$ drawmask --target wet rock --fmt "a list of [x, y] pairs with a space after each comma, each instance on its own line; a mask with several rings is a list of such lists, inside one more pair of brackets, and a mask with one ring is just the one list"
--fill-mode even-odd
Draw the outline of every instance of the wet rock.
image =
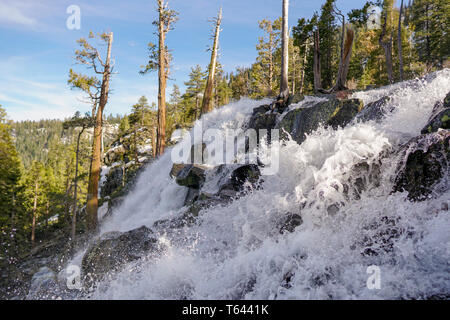
[[450, 108], [446, 108], [434, 116], [421, 131], [422, 134], [430, 133], [438, 131], [438, 129], [450, 129]]
[[391, 105], [389, 105], [390, 97], [386, 96], [382, 98], [369, 104], [362, 109], [356, 117], [356, 119], [360, 120], [363, 122], [371, 121], [372, 120], [377, 122], [383, 119], [388, 113], [392, 112], [395, 108]]
[[89, 247], [82, 260], [82, 272], [86, 279], [94, 282], [102, 279], [107, 274], [111, 272], [119, 271], [126, 263], [140, 259], [143, 256], [151, 253], [158, 254], [162, 252], [163, 248], [158, 244], [158, 240], [152, 236], [153, 232], [145, 226], [126, 232], [112, 232], [104, 234], [101, 238], [94, 241]]
[[265, 105], [259, 107], [255, 109], [248, 123], [247, 128], [256, 130], [257, 132], [262, 129], [266, 129], [268, 130], [273, 129], [276, 123], [277, 115], [277, 113], [274, 113], [270, 112], [270, 106], [265, 106]]
[[448, 189], [448, 183], [444, 183], [440, 184], [443, 190], [435, 188], [441, 179], [448, 179], [449, 171], [448, 164], [450, 160], [450, 150], [449, 146], [450, 134], [450, 130], [440, 130], [437, 132], [420, 136], [413, 139], [406, 145], [401, 150], [404, 159], [401, 163], [399, 169], [400, 169], [395, 181], [393, 192], [404, 191], [408, 191], [408, 198], [413, 201], [422, 201], [426, 199], [436, 192], [441, 193]]
[[357, 114], [361, 110], [363, 105], [361, 100], [355, 99], [345, 100], [341, 100], [333, 98], [327, 101], [321, 102], [314, 105], [309, 108], [302, 108], [293, 110], [287, 113], [285, 117], [274, 127], [278, 129], [283, 129], [291, 135], [294, 140], [300, 144], [306, 139], [306, 134], [309, 134], [315, 130], [321, 125], [328, 125], [334, 128], [339, 126], [343, 127], [349, 123]]
[[55, 289], [58, 287], [56, 274], [52, 270], [47, 267], [41, 267], [33, 276], [31, 280], [31, 285], [26, 299], [29, 300], [51, 299], [55, 297]]
[[343, 100], [341, 105], [337, 108], [331, 117], [327, 122], [327, 125], [329, 125], [336, 129], [339, 127], [344, 127], [351, 122], [362, 109], [363, 107], [363, 101], [356, 99], [351, 99], [347, 100]]
[[189, 188], [184, 203], [185, 206], [191, 205], [193, 203], [198, 199], [199, 195], [199, 189]]
[[180, 164], [174, 163], [170, 172], [170, 177], [172, 178], [176, 178], [176, 177], [181, 170], [187, 165], [185, 164]]
[[239, 191], [241, 189], [245, 182], [249, 182], [249, 183], [253, 184], [257, 183], [260, 177], [261, 173], [258, 166], [254, 164], [246, 164], [248, 165], [243, 165], [233, 171], [231, 175], [231, 181], [232, 185], [236, 187]]
[[176, 180], [177, 184], [195, 189], [199, 189], [205, 181], [206, 171], [206, 167], [199, 165], [195, 165], [189, 164], [191, 165], [186, 165], [177, 173]]
[[411, 237], [414, 232], [410, 229], [404, 228], [399, 225], [400, 218], [396, 217], [389, 217], [385, 216], [380, 219], [373, 222], [363, 227], [363, 233], [364, 235], [361, 242], [359, 245], [362, 249], [361, 255], [366, 256], [377, 256], [379, 255], [393, 252], [395, 247], [394, 245], [396, 241], [402, 237]]
[[306, 97], [302, 94], [298, 93], [294, 95], [291, 95], [289, 101], [289, 105], [292, 104], [297, 104], [304, 100], [305, 98]]
[[284, 215], [278, 224], [279, 226], [280, 233], [283, 234], [287, 232], [291, 233], [294, 232], [295, 228], [299, 226], [304, 222], [299, 214], [287, 213], [289, 214]]

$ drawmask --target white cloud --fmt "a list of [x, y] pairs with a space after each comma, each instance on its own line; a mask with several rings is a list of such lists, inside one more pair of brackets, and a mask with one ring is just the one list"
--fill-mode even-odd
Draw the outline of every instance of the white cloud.
[[8, 23], [17, 24], [29, 27], [35, 26], [37, 22], [35, 18], [26, 13], [23, 7], [17, 5], [17, 1], [13, 2], [4, 2], [0, 3], [0, 22], [4, 23]]

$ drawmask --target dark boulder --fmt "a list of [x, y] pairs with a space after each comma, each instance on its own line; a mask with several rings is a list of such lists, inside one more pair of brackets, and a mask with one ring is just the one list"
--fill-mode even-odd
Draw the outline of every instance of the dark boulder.
[[423, 134], [435, 132], [440, 129], [450, 129], [450, 91], [442, 101], [438, 101], [435, 105], [432, 111], [430, 118], [428, 122], [422, 130], [421, 133]]
[[152, 236], [153, 234], [151, 230], [144, 226], [140, 228], [125, 232], [112, 232], [104, 234], [102, 237], [96, 240], [90, 245], [82, 259], [82, 271], [86, 281], [96, 281], [101, 280], [107, 273], [114, 272], [121, 270], [124, 264], [137, 260], [146, 255], [152, 253], [157, 254], [162, 252], [163, 248], [158, 244], [158, 240]]
[[186, 165], [187, 164], [180, 164], [174, 163], [170, 172], [170, 177], [172, 178], [176, 178], [178, 174]]
[[[400, 164], [400, 169], [395, 181], [393, 192], [398, 192], [407, 191], [409, 199], [415, 201], [422, 201], [433, 195], [433, 192], [441, 192], [446, 190], [438, 191], [435, 187], [442, 178], [448, 179], [449, 169], [448, 164], [450, 160], [450, 150], [449, 146], [450, 134], [450, 130], [442, 130], [440, 131], [417, 137], [413, 139], [401, 149], [403, 160]], [[448, 188], [448, 183], [443, 183], [442, 188]]]
[[433, 117], [422, 130], [421, 133], [423, 134], [435, 132], [439, 129], [450, 129], [450, 108], [446, 108], [448, 109], [443, 110]]
[[[362, 108], [363, 104], [361, 100], [355, 99], [346, 100], [330, 99], [330, 100], [318, 103], [308, 108], [302, 108], [293, 110], [287, 113], [281, 121], [276, 126], [277, 129], [283, 129], [291, 135], [294, 140], [300, 144], [306, 139], [306, 134], [309, 134], [316, 130], [320, 125], [331, 126], [336, 129], [339, 126], [343, 127], [352, 121], [354, 118]], [[281, 137], [286, 137], [281, 133]]]
[[388, 103], [391, 101], [390, 97], [386, 96], [378, 100], [367, 104], [355, 118], [364, 122], [371, 121], [371, 120], [379, 122], [381, 120], [387, 115], [385, 114], [392, 112], [394, 109], [394, 107]]
[[244, 190], [244, 186], [246, 182], [250, 183], [252, 187], [255, 187], [260, 179], [261, 173], [258, 166], [254, 164], [249, 164], [240, 166], [232, 171], [228, 179], [225, 180], [219, 188], [218, 194], [220, 197], [229, 198], [233, 197], [239, 192]]
[[302, 217], [298, 214], [288, 213], [281, 218], [278, 224], [279, 230], [281, 234], [283, 234], [287, 232], [291, 233], [294, 232], [295, 228], [299, 226], [303, 223]]
[[186, 165], [177, 173], [176, 180], [177, 184], [195, 189], [199, 189], [205, 181], [206, 173], [206, 168], [200, 165], [195, 165], [189, 164], [191, 165]]
[[275, 127], [278, 112], [276, 113], [271, 112], [271, 109], [270, 105], [263, 105], [254, 109], [246, 128], [253, 129], [257, 131], [261, 129], [265, 129], [269, 130]]

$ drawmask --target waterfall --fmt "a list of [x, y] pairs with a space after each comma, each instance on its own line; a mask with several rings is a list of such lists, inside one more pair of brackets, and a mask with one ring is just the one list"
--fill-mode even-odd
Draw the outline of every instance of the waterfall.
[[[356, 121], [342, 129], [321, 128], [310, 134], [301, 145], [291, 140], [280, 143], [280, 162], [277, 174], [263, 177], [262, 188], [255, 190], [228, 204], [202, 210], [197, 224], [177, 230], [158, 233], [158, 240], [166, 245], [167, 249], [159, 258], [144, 258], [130, 264], [113, 279], [102, 282], [89, 297], [99, 299], [390, 299], [420, 297], [424, 294], [450, 292], [450, 215], [442, 207], [443, 202], [449, 204], [450, 195], [448, 191], [437, 198], [415, 203], [407, 201], [407, 193], [392, 193], [393, 181], [400, 160], [396, 150], [420, 133], [428, 119], [436, 102], [443, 99], [450, 89], [450, 69], [445, 69], [427, 77], [368, 91], [354, 93], [352, 97], [362, 99], [365, 105], [389, 95], [389, 114], [380, 122], [371, 121], [364, 123]], [[172, 165], [170, 148], [163, 156], [147, 167], [126, 199], [101, 226], [101, 232], [126, 231], [145, 225], [151, 228], [155, 221], [180, 216], [188, 189], [177, 185], [169, 175]], [[233, 129], [244, 127], [255, 107], [270, 102], [243, 99], [208, 113], [194, 125], [204, 128]], [[281, 234], [276, 222], [287, 213], [301, 214], [303, 222], [294, 232]], [[369, 266], [378, 266], [382, 283], [379, 289], [369, 290], [367, 284]], [[316, 98], [309, 97], [291, 108], [304, 107]], [[357, 181], [364, 181], [364, 190], [352, 193]], [[358, 169], [362, 163], [368, 170]]]

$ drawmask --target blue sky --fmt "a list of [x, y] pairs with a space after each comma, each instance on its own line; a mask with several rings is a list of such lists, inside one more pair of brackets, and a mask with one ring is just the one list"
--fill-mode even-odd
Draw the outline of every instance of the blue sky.
[[[115, 33], [112, 51], [118, 74], [114, 75], [111, 83], [112, 93], [105, 114], [127, 113], [140, 96], [145, 95], [151, 101], [156, 101], [157, 89], [157, 78], [155, 73], [144, 76], [139, 75], [140, 66], [147, 62], [147, 42], [156, 41], [155, 30], [151, 22], [156, 19], [156, 0], [38, 0], [0, 0], [0, 103], [12, 120], [64, 118], [73, 115], [75, 111], [89, 111], [90, 107], [80, 101], [82, 94], [67, 87], [68, 69], [73, 68], [79, 71], [90, 72], [74, 64], [73, 57], [77, 39], [88, 36], [90, 30], [98, 32], [111, 30]], [[261, 33], [258, 27], [258, 19], [275, 19], [281, 15], [281, 0], [169, 0], [170, 7], [180, 13], [174, 30], [168, 34], [167, 44], [173, 51], [174, 59], [172, 68], [174, 81], [169, 81], [168, 96], [174, 83], [183, 88], [191, 67], [199, 64], [205, 68], [209, 61], [209, 54], [206, 50], [210, 40], [210, 18], [215, 16], [219, 7], [223, 6], [223, 21], [220, 42], [220, 60], [226, 71], [232, 71], [238, 66], [249, 66], [256, 58], [255, 44]], [[300, 17], [310, 17], [314, 11], [318, 11], [325, 0], [290, 0], [289, 25], [294, 26]], [[81, 30], [69, 30], [66, 26], [66, 21], [69, 16], [66, 12], [69, 5], [78, 5], [81, 10]], [[362, 8], [365, 0], [337, 0], [338, 7], [346, 12], [353, 8]]]

